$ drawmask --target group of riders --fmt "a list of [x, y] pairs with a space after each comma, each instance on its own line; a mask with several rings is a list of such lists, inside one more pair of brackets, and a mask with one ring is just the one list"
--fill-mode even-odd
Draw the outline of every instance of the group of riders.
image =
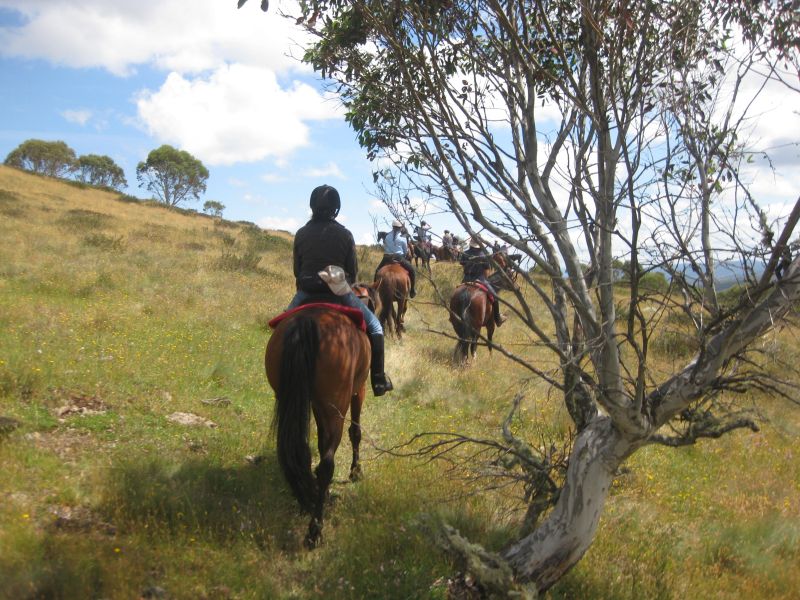
[[[313, 190], [310, 197], [311, 219], [296, 232], [293, 249], [293, 268], [297, 291], [288, 308], [292, 309], [306, 303], [330, 298], [331, 290], [319, 274], [330, 265], [343, 269], [347, 283], [351, 285], [356, 282], [358, 267], [354, 238], [349, 230], [335, 220], [342, 204], [337, 189], [323, 184]], [[336, 297], [339, 304], [360, 310], [363, 315], [371, 347], [371, 384], [374, 396], [381, 396], [394, 388], [384, 369], [384, 337], [381, 323], [372, 311], [351, 291]], [[407, 271], [410, 279], [410, 298], [416, 297], [416, 272], [409, 260], [409, 247], [402, 224], [396, 220], [392, 224], [392, 230], [382, 240], [384, 255], [375, 272], [376, 281], [381, 268], [389, 264], [397, 263]], [[485, 287], [492, 300], [496, 302], [497, 293], [488, 278], [492, 265], [492, 254], [487, 251], [478, 239], [472, 239], [467, 250], [459, 253], [464, 272], [463, 282], [478, 282]], [[416, 231], [417, 242], [430, 242], [429, 225], [423, 220]], [[507, 319], [499, 312], [499, 302], [494, 313], [495, 324], [499, 326]], [[454, 245], [453, 235], [446, 229], [442, 242]]]

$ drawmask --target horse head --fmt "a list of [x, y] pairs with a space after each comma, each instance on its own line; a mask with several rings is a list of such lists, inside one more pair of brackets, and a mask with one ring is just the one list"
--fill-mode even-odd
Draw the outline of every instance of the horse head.
[[492, 255], [492, 261], [496, 268], [495, 272], [488, 278], [491, 284], [498, 289], [502, 289], [510, 291], [518, 291], [519, 287], [517, 283], [518, 271], [517, 266], [521, 257], [519, 254], [509, 255], [505, 252], [497, 252]]

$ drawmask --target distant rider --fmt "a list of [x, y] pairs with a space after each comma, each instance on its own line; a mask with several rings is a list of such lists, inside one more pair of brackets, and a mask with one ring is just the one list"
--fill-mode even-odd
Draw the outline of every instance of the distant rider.
[[384, 266], [394, 263], [398, 263], [408, 272], [410, 280], [410, 298], [416, 297], [415, 282], [416, 276], [415, 269], [406, 258], [408, 254], [408, 244], [402, 236], [402, 224], [396, 220], [392, 222], [392, 231], [387, 234], [382, 243], [384, 251], [383, 257], [375, 272], [375, 279], [377, 280], [378, 271]]
[[[329, 301], [332, 292], [317, 273], [330, 265], [341, 267], [345, 272], [347, 282], [352, 285], [358, 272], [355, 244], [351, 232], [335, 220], [341, 207], [339, 192], [331, 186], [323, 185], [313, 189], [310, 199], [311, 220], [297, 231], [294, 241], [293, 253], [294, 271], [297, 291], [288, 308], [291, 309], [310, 301]], [[374, 396], [380, 396], [393, 389], [392, 382], [384, 371], [384, 339], [382, 327], [376, 316], [351, 291], [344, 295], [334, 297], [343, 305], [359, 309], [364, 316], [371, 345], [371, 382]]]
[[467, 283], [472, 281], [481, 283], [487, 288], [490, 298], [494, 305], [494, 322], [498, 328], [508, 319], [500, 313], [500, 305], [497, 292], [489, 281], [488, 276], [492, 269], [491, 256], [482, 247], [479, 241], [474, 238], [469, 242], [469, 248], [461, 254], [460, 261], [464, 270], [464, 275], [462, 279], [462, 283]]

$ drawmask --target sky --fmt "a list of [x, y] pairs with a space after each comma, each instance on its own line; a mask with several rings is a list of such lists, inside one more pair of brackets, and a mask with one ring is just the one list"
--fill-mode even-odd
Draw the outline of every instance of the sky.
[[[79, 154], [106, 154], [124, 169], [129, 185], [126, 192], [146, 199], [150, 194], [136, 183], [135, 166], [163, 143], [191, 152], [210, 169], [207, 191], [199, 201], [184, 205], [201, 210], [205, 200], [222, 202], [226, 219], [252, 221], [265, 228], [295, 231], [309, 217], [308, 202], [311, 189], [324, 183], [339, 189], [343, 205], [339, 219], [353, 232], [357, 243], [374, 243], [374, 218], [383, 226], [392, 217], [372, 193], [372, 166], [344, 119], [342, 109], [315, 74], [298, 60], [306, 34], [278, 12], [291, 10], [292, 0], [272, 0], [269, 12], [262, 13], [259, 0], [251, 0], [237, 11], [235, 0], [0, 0], [0, 160], [26, 139], [63, 140]], [[787, 213], [800, 188], [798, 133], [800, 126], [798, 95], [779, 86], [762, 94], [761, 105], [752, 107], [753, 147], [769, 149], [778, 173], [761, 172], [750, 189], [766, 202], [767, 213], [778, 219]], [[450, 216], [426, 215], [436, 234], [456, 224]]]
[[343, 205], [339, 220], [351, 229], [358, 243], [374, 242], [373, 216], [383, 223], [390, 213], [370, 194], [372, 167], [344, 119], [341, 108], [316, 75], [297, 59], [304, 33], [277, 12], [290, 4], [274, 0], [267, 14], [252, 0], [237, 11], [235, 0], [0, 0], [0, 160], [26, 139], [63, 140], [78, 154], [106, 154], [124, 169], [129, 186], [126, 192], [145, 199], [151, 195], [136, 182], [135, 166], [163, 143], [193, 153], [211, 172], [201, 201], [183, 204], [199, 210], [207, 199], [222, 202], [226, 219], [252, 221], [266, 228], [294, 231], [309, 219], [308, 202], [312, 188], [327, 183], [339, 189]]

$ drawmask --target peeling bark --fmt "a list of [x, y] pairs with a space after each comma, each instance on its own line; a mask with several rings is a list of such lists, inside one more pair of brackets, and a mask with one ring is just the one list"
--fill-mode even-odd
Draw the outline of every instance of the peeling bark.
[[599, 416], [578, 434], [571, 456], [565, 484], [558, 501], [553, 510], [535, 531], [504, 550], [502, 556], [510, 564], [519, 580], [534, 582], [540, 592], [547, 590], [579, 561], [593, 541], [610, 487], [618, 467], [635, 449], [638, 444], [622, 436], [608, 417]]

